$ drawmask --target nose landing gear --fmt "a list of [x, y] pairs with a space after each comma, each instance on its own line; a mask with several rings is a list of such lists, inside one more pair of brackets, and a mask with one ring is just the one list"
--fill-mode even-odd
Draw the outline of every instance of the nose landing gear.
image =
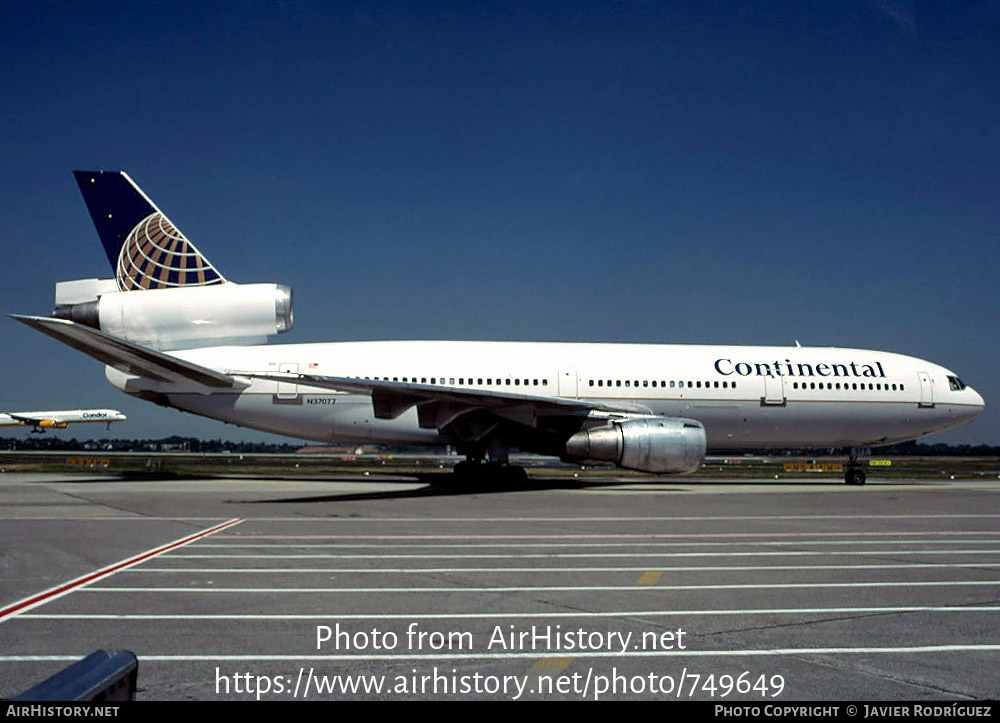
[[863, 469], [859, 467], [849, 467], [845, 470], [845, 483], [851, 485], [863, 485], [866, 481], [866, 475]]
[[870, 448], [851, 448], [845, 451], [848, 457], [847, 465], [845, 469], [845, 483], [851, 485], [863, 485], [866, 481], [866, 474], [858, 459], [859, 456], [867, 456], [871, 453]]

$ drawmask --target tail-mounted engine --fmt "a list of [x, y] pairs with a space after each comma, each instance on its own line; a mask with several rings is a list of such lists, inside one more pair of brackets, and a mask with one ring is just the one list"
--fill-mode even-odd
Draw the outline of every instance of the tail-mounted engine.
[[698, 421], [680, 418], [643, 417], [612, 422], [608, 425], [590, 428], [574, 434], [566, 443], [566, 452], [569, 457], [581, 460], [611, 462], [626, 469], [655, 473], [687, 473], [696, 471], [705, 458], [707, 442], [704, 426]]
[[251, 344], [265, 341], [266, 337], [291, 330], [293, 322], [293, 301], [291, 288], [278, 284], [242, 284], [228, 283], [211, 286], [194, 286], [121, 292], [110, 282], [94, 279], [61, 283], [56, 285], [56, 303], [53, 316], [78, 322], [132, 342], [159, 349], [176, 349], [231, 344]]

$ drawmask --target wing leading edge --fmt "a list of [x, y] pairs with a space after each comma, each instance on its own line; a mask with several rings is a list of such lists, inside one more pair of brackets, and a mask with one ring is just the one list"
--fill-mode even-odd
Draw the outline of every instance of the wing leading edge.
[[632, 403], [608, 404], [593, 401], [546, 396], [388, 381], [285, 372], [267, 373], [231, 371], [234, 376], [260, 379], [371, 396], [375, 418], [392, 420], [416, 405], [420, 427], [441, 429], [465, 413], [481, 410], [511, 421], [536, 426], [538, 417], [555, 416], [568, 416], [579, 417], [596, 416], [613, 417], [654, 415], [648, 407]]

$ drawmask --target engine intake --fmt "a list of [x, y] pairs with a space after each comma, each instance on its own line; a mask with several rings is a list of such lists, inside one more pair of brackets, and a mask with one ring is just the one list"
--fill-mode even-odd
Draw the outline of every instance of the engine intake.
[[696, 471], [705, 458], [707, 442], [704, 426], [698, 421], [680, 418], [664, 418], [628, 419], [581, 431], [573, 435], [566, 443], [566, 453], [575, 459], [611, 462], [623, 468], [652, 473], [687, 473]]

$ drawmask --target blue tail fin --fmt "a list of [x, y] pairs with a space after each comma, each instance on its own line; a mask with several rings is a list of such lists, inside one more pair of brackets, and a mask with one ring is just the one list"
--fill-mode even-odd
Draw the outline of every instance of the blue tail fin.
[[122, 291], [221, 284], [226, 281], [214, 267], [186, 238], [124, 172], [74, 171], [74, 175], [116, 276], [118, 287]]

